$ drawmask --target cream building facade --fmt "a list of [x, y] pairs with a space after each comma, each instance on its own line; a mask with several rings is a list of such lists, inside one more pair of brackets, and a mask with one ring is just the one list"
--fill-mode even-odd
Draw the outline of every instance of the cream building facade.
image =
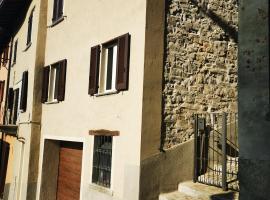
[[[17, 139], [14, 146], [14, 169], [8, 199], [66, 199], [72, 197], [76, 199], [135, 199], [143, 199], [140, 184], [140, 178], [142, 171], [141, 164], [142, 160], [159, 153], [159, 139], [160, 135], [163, 49], [164, 2], [145, 1], [141, 0], [133, 1], [115, 1], [110, 3], [91, 1], [84, 1], [79, 3], [57, 0], [33, 0], [30, 5], [21, 26], [13, 37], [14, 45], [16, 44], [17, 57], [11, 68], [9, 86], [17, 96], [17, 104], [12, 106], [8, 111], [9, 123], [17, 125]], [[104, 151], [107, 157], [100, 158], [99, 152]], [[66, 183], [69, 179], [74, 191]], [[93, 82], [93, 70], [97, 70], [95, 76]], [[23, 109], [21, 106], [22, 98], [24, 103]], [[75, 164], [75, 168], [66, 168]]]
[[[167, 194], [162, 194], [176, 190], [179, 183], [193, 179], [196, 183], [201, 175], [208, 175], [206, 168], [195, 168], [210, 158], [202, 147], [206, 144], [210, 134], [215, 112], [223, 112], [222, 137], [212, 143], [222, 151], [223, 165], [214, 165], [213, 170], [219, 173], [223, 166], [222, 187], [226, 188], [230, 181], [226, 180], [226, 162], [233, 157], [237, 165], [235, 182], [241, 186], [240, 198], [267, 199], [269, 182], [265, 181], [269, 170], [267, 142], [269, 128], [269, 31], [269, 3], [265, 0], [240, 2], [236, 0], [225, 1], [133, 0], [118, 0], [104, 1], [82, 0], [78, 2], [66, 0], [25, 0], [25, 7], [19, 4], [19, 0], [9, 1], [1, 0], [0, 8], [0, 51], [11, 40], [9, 76], [1, 70], [0, 80], [5, 80], [8, 85], [6, 93], [5, 119], [0, 131], [11, 129], [16, 131], [12, 148], [13, 157], [8, 163], [14, 170], [8, 172], [4, 198], [11, 200], [52, 200], [56, 199], [105, 200], [149, 200], [164, 199]], [[234, 121], [235, 136], [239, 132], [240, 148], [236, 144], [235, 155], [227, 153], [228, 144], [226, 136], [228, 125], [225, 112], [238, 112], [239, 101], [239, 129]], [[23, 12], [13, 12], [13, 18], [17, 19], [18, 24], [9, 32], [4, 30], [10, 19], [6, 13], [9, 9], [6, 5], [21, 7]], [[250, 151], [255, 144], [259, 147], [257, 151]], [[195, 114], [202, 113], [211, 117], [201, 117]], [[256, 130], [260, 130], [261, 137], [255, 134]], [[3, 32], [7, 34], [10, 38], [3, 38]]]
[[[81, 171], [80, 188], [80, 199], [130, 199], [140, 199], [140, 184], [141, 162], [142, 158], [158, 152], [158, 143], [154, 137], [148, 140], [146, 149], [151, 149], [151, 142], [157, 142], [156, 148], [147, 153], [142, 147], [143, 133], [146, 137], [151, 134], [159, 136], [159, 132], [153, 133], [146, 131], [146, 121], [151, 121], [155, 118], [143, 120], [142, 116], [146, 118], [151, 118], [148, 113], [143, 113], [143, 107], [154, 108], [155, 99], [150, 100], [157, 89], [161, 93], [161, 81], [158, 89], [153, 83], [149, 93], [144, 93], [144, 87], [158, 77], [153, 77], [146, 80], [146, 77], [162, 71], [162, 65], [155, 65], [156, 60], [151, 57], [156, 53], [153, 48], [161, 49], [160, 43], [147, 49], [150, 53], [146, 54], [146, 35], [155, 30], [162, 40], [162, 28], [156, 31], [153, 26], [146, 29], [147, 20], [153, 20], [153, 16], [147, 16], [148, 4], [144, 1], [114, 1], [109, 3], [92, 1], [85, 1], [78, 3], [67, 1], [63, 2], [63, 15], [54, 23], [54, 1], [48, 0], [46, 48], [44, 66], [50, 66], [47, 100], [42, 104], [41, 137], [40, 160], [37, 198], [44, 199], [59, 197], [59, 179], [50, 178], [50, 174], [61, 176], [60, 165], [64, 165], [61, 159], [64, 154], [65, 145], [79, 144], [82, 158], [80, 166]], [[101, 136], [106, 136], [105, 140], [111, 140], [111, 156], [110, 177], [105, 178], [109, 184], [99, 181], [103, 173], [94, 171], [95, 166], [95, 146]], [[50, 99], [50, 93], [53, 77], [52, 73], [56, 62], [65, 60], [66, 70], [64, 100]], [[128, 75], [128, 87], [121, 91], [117, 90], [117, 67], [120, 61], [119, 54], [121, 53], [120, 40], [125, 40], [125, 47], [129, 48]], [[100, 87], [94, 93], [89, 95], [92, 80], [89, 74], [92, 69], [93, 53], [98, 44], [100, 49], [100, 57], [97, 58], [99, 73], [95, 80]], [[109, 69], [105, 66], [111, 61], [112, 63], [112, 72], [110, 80]], [[52, 160], [59, 160], [58, 165], [52, 166]], [[163, 9], [163, 4], [156, 5], [158, 9]], [[51, 149], [61, 153], [53, 154]], [[158, 21], [156, 27], [160, 26], [161, 21]], [[94, 173], [98, 173], [97, 181]], [[63, 183], [68, 180], [63, 179]]]

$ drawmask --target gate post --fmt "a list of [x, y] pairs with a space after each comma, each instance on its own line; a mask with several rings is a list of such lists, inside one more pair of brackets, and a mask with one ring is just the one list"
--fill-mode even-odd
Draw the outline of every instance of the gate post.
[[226, 145], [227, 141], [226, 143], [227, 137], [227, 116], [225, 112], [223, 112], [222, 121], [222, 188], [224, 191], [228, 189], [227, 186], [227, 173], [226, 175], [227, 170], [227, 166], [226, 149]]

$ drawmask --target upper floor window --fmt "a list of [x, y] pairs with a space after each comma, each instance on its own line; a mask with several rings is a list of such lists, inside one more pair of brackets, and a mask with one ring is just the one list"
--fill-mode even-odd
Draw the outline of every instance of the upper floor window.
[[102, 50], [99, 45], [91, 48], [91, 54], [89, 82], [89, 89], [88, 93], [91, 95], [108, 93], [113, 92], [127, 90], [128, 88], [129, 61], [130, 41], [130, 34], [126, 34], [121, 36], [102, 44]]
[[14, 44], [13, 60], [13, 63], [16, 63], [17, 57], [17, 50], [18, 44], [18, 40], [17, 39], [15, 43]]
[[2, 103], [4, 95], [5, 85], [5, 81], [0, 81], [0, 103]]
[[29, 46], [31, 45], [32, 29], [33, 17], [33, 11], [32, 11], [28, 19], [28, 27], [27, 36], [27, 40], [26, 45]]
[[54, 0], [53, 15], [52, 22], [54, 23], [61, 19], [62, 19], [63, 15], [63, 6], [64, 0]]
[[18, 113], [19, 97], [19, 88], [13, 89], [15, 88], [9, 88], [8, 95], [8, 111], [9, 109], [8, 115], [9, 113], [8, 118], [9, 124], [15, 124], [17, 123]]
[[53, 102], [64, 101], [65, 93], [66, 72], [66, 68], [67, 60], [63, 60], [46, 67], [44, 67], [43, 72], [43, 77], [42, 96], [42, 103], [49, 102]]
[[1, 65], [4, 66], [8, 63], [9, 55], [9, 45], [7, 45], [3, 50], [1, 54], [0, 52], [0, 60], [1, 58], [0, 63], [0, 67]]

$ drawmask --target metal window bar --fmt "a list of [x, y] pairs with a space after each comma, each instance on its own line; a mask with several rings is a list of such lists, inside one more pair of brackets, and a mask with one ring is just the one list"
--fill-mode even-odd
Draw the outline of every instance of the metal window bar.
[[111, 167], [112, 147], [112, 136], [95, 136], [94, 147], [93, 165], [93, 169], [92, 182], [99, 185], [106, 187], [110, 187], [111, 183]]
[[[223, 188], [225, 190], [230, 189], [234, 190], [239, 191], [238, 174], [238, 158], [239, 154], [238, 141], [238, 129], [237, 125], [238, 121], [238, 117], [237, 113], [200, 113], [194, 115], [194, 176], [193, 181], [215, 186]], [[202, 126], [201, 124], [202, 122], [206, 123]]]

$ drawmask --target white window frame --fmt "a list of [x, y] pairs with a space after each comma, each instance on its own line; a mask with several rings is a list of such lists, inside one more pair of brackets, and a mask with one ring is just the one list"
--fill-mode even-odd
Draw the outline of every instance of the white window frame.
[[[48, 97], [47, 99], [47, 103], [55, 103], [59, 101], [55, 98], [55, 91], [57, 71], [57, 66], [50, 65], [49, 79], [48, 88], [48, 94], [47, 92]], [[53, 79], [52, 81], [52, 74], [54, 70], [55, 73]]]
[[[102, 46], [101, 57], [101, 63], [99, 71], [100, 71], [99, 76], [99, 89], [98, 94], [108, 94], [117, 92], [116, 87], [116, 77], [118, 50], [118, 44], [116, 43], [114, 43], [108, 46]], [[109, 48], [113, 48], [113, 52], [112, 71], [111, 85], [111, 89], [107, 89], [106, 87], [107, 83], [107, 79], [108, 61]]]

